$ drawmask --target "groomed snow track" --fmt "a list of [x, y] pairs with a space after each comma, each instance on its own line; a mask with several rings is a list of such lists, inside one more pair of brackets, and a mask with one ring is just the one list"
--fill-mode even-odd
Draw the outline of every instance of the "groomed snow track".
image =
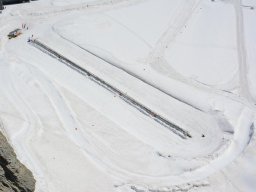
[[32, 40], [31, 39], [30, 44], [47, 54], [58, 60], [66, 65], [84, 76], [85, 76], [99, 85], [111, 92], [118, 95], [121, 99], [141, 112], [145, 115], [153, 119], [157, 122], [165, 127], [183, 139], [187, 139], [192, 137], [189, 132], [172, 123], [158, 114], [154, 112], [150, 109], [138, 102], [137, 101], [121, 91], [90, 72], [71, 61], [69, 59], [58, 53], [49, 47], [38, 40]]

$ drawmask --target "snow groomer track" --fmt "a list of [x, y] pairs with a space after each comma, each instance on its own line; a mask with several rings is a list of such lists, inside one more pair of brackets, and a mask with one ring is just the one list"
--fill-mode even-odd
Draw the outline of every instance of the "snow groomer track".
[[153, 119], [157, 122], [165, 127], [180, 137], [184, 139], [187, 139], [192, 137], [190, 133], [187, 131], [169, 121], [153, 111], [147, 107], [138, 102], [134, 99], [108, 83], [102, 79], [85, 69], [81, 67], [64, 56], [60, 54], [54, 50], [38, 40], [32, 40], [31, 39], [30, 44], [56, 59], [63, 63], [74, 70], [101, 86], [111, 92], [118, 95], [121, 99], [138, 110], [145, 115]]

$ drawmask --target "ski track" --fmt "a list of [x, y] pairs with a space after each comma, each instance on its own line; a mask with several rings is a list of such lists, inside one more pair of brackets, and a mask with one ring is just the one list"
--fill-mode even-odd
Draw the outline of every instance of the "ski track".
[[[152, 51], [149, 55], [147, 59], [147, 64], [148, 62], [151, 66], [153, 68], [157, 71], [161, 73], [167, 74], [167, 76], [171, 76], [169, 75], [172, 74], [172, 79], [175, 74], [176, 78], [183, 79], [182, 75], [178, 74], [168, 63], [164, 58], [164, 54], [166, 49], [175, 38], [177, 35], [182, 29], [190, 19], [195, 10], [199, 4], [200, 0], [193, 0], [195, 1], [185, 2], [181, 3], [179, 7], [176, 12], [176, 16], [172, 18], [169, 22], [168, 28], [166, 29], [158, 40]], [[182, 12], [180, 11], [187, 13], [181, 17], [178, 13]], [[159, 70], [159, 65], [161, 65], [161, 68], [163, 68], [166, 70]]]
[[[80, 131], [74, 132], [73, 129], [81, 127], [79, 123], [76, 119], [74, 113], [63, 95], [56, 85], [41, 72], [36, 68], [26, 63], [20, 70], [24, 67], [30, 70], [34, 79], [40, 84], [41, 91], [46, 95], [55, 111], [65, 130], [66, 134], [70, 139], [74, 143], [81, 148], [86, 156], [92, 160], [98, 167], [114, 176], [120, 180], [132, 181], [137, 180], [137, 183], [131, 182], [140, 186], [142, 182], [147, 184], [156, 183], [160, 186], [180, 185], [186, 183], [202, 180], [221, 170], [237, 158], [244, 150], [250, 141], [251, 137], [251, 133], [252, 123], [255, 119], [254, 112], [246, 107], [242, 111], [236, 127], [235, 128], [234, 136], [231, 143], [224, 153], [220, 155], [217, 159], [210, 161], [207, 165], [195, 170], [186, 172], [180, 175], [173, 175], [157, 177], [133, 173], [116, 166], [106, 158], [99, 159], [100, 152], [104, 143], [90, 133]], [[44, 172], [33, 154], [29, 151], [28, 141], [35, 135], [43, 130], [43, 125], [36, 113], [30, 106], [28, 101], [22, 97], [22, 90], [19, 81], [12, 72], [11, 67], [6, 64], [1, 66], [2, 74], [0, 77], [1, 82], [5, 82], [6, 85], [3, 91], [10, 100], [16, 107], [19, 112], [23, 117], [25, 121], [21, 129], [11, 139], [14, 143], [17, 152], [19, 156], [23, 156], [22, 160], [29, 161], [25, 163], [33, 166], [33, 170], [37, 170], [35, 174], [42, 191], [47, 192], [47, 185], [44, 176]], [[241, 9], [241, 0], [235, 0], [234, 4], [237, 14], [238, 48], [240, 68], [240, 78], [241, 94], [250, 102], [255, 102], [251, 96], [249, 90], [246, 76], [247, 72], [244, 43], [243, 40], [243, 21]], [[151, 64], [157, 58], [163, 57], [165, 47], [169, 44], [182, 27], [192, 13], [192, 7], [187, 8], [190, 10], [185, 18], [183, 18], [181, 23], [177, 24], [176, 31], [173, 32], [171, 28], [166, 31], [159, 40], [156, 46], [150, 56], [149, 60]], [[49, 12], [33, 13], [29, 14], [39, 16], [49, 14], [53, 14], [82, 9], [87, 8], [84, 3], [71, 8], [62, 7]], [[112, 5], [112, 1], [94, 1], [91, 6], [108, 6]], [[115, 0], [113, 4], [126, 3], [131, 1], [123, 0]], [[13, 63], [12, 66], [17, 65], [17, 63]], [[65, 39], [74, 44], [71, 40]], [[86, 50], [78, 45], [81, 48]], [[92, 53], [93, 55], [98, 56]]]
[[[154, 48], [150, 45], [151, 44], [146, 41], [148, 40], [146, 40], [141, 36], [131, 29], [122, 23], [118, 21], [118, 20], [111, 16], [105, 13], [103, 13], [104, 16], [110, 19], [116, 23], [124, 28], [135, 36], [144, 43], [147, 47], [151, 49]], [[53, 27], [52, 29], [57, 33], [57, 30]], [[58, 34], [60, 35], [59, 32]]]
[[[16, 147], [16, 151], [20, 157], [24, 157], [20, 160], [25, 160], [27, 165], [33, 166], [36, 171], [35, 175], [39, 182], [38, 183], [42, 189], [47, 192], [47, 185], [45, 181], [44, 174], [41, 168], [41, 165], [36, 161], [36, 157], [28, 151], [28, 147], [29, 145], [28, 141], [35, 135], [36, 135], [35, 128], [37, 127], [41, 127], [38, 129], [42, 129], [40, 120], [36, 114], [34, 112], [29, 106], [29, 105], [22, 97], [20, 93], [20, 89], [19, 91], [15, 88], [18, 87], [18, 80], [17, 82], [8, 68], [8, 66], [5, 66], [5, 71], [1, 77], [2, 82], [6, 82], [8, 86], [4, 88], [8, 87], [4, 91], [7, 96], [14, 105], [15, 103], [16, 108], [19, 112], [20, 116], [21, 114], [25, 120], [24, 125], [19, 129], [21, 130], [11, 137], [13, 138], [12, 139], [13, 143]], [[25, 143], [23, 142], [26, 141]]]
[[55, 7], [49, 10], [49, 6], [46, 11], [41, 10], [41, 12], [32, 12], [28, 13], [28, 15], [35, 16], [41, 16], [52, 15], [61, 14], [72, 11], [80, 11], [96, 9], [95, 10], [103, 9], [107, 10], [108, 9], [112, 9], [115, 7], [120, 7], [127, 6], [138, 3], [139, 2], [144, 1], [146, 0], [102, 0], [104, 1], [99, 0], [97, 1], [95, 1], [84, 3], [71, 6], [61, 6], [58, 8]]
[[[107, 165], [105, 168], [111, 174], [118, 178], [121, 178], [125, 180], [129, 180], [133, 179], [150, 184], [155, 182], [160, 183], [163, 185], [178, 185], [203, 179], [209, 176], [222, 169], [236, 158], [244, 149], [247, 145], [250, 140], [250, 129], [251, 125], [246, 124], [252, 122], [253, 116], [252, 112], [248, 109], [245, 108], [242, 113], [237, 127], [236, 126], [235, 131], [234, 138], [231, 143], [227, 150], [216, 159], [208, 163], [209, 164], [193, 171], [188, 172], [184, 172], [184, 173], [178, 176], [174, 176], [172, 175], [168, 176], [154, 177], [146, 175], [141, 175], [129, 172], [121, 169], [117, 167], [110, 162], [106, 159], [104, 160]], [[102, 164], [98, 164], [98, 166], [102, 166]], [[95, 156], [93, 159], [95, 160]]]
[[237, 30], [237, 47], [239, 66], [239, 70], [240, 90], [240, 94], [245, 98], [251, 103], [255, 104], [256, 102], [252, 96], [249, 89], [247, 76], [248, 70], [246, 54], [246, 51], [244, 39], [244, 30], [242, 4], [241, 0], [233, 0], [233, 4], [236, 12]]
[[125, 72], [143, 82], [149, 85], [167, 95], [183, 103], [192, 107], [197, 110], [202, 111], [203, 111], [201, 108], [191, 104], [191, 103], [188, 102], [179, 98], [172, 94], [167, 90], [163, 89], [163, 88], [147, 79], [142, 77], [131, 71], [123, 67], [122, 67], [114, 62], [109, 60], [110, 59], [105, 59], [105, 58], [100, 56], [85, 48], [69, 39], [65, 37], [56, 30], [54, 26], [53, 25], [52, 30], [63, 39], [66, 41], [67, 41], [85, 51], [100, 59], [117, 68]]

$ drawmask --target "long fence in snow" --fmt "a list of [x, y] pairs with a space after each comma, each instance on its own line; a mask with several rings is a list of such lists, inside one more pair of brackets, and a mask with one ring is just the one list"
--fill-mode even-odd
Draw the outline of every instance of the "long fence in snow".
[[121, 99], [141, 112], [145, 115], [151, 118], [174, 133], [184, 139], [190, 138], [192, 137], [189, 132], [176, 125], [160, 115], [156, 113], [147, 107], [137, 101], [120, 90], [114, 87], [97, 76], [88, 71], [57, 52], [52, 49], [38, 40], [30, 40], [30, 44], [56, 59], [57, 59], [66, 65], [84, 76], [85, 76], [94, 82], [111, 92], [118, 95]]

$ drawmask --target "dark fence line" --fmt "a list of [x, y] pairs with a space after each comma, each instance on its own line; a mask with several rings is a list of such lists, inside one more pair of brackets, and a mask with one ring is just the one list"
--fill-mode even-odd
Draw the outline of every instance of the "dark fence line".
[[118, 89], [114, 87], [100, 78], [90, 72], [76, 64], [47, 46], [37, 40], [31, 40], [30, 43], [35, 47], [39, 49], [45, 53], [60, 61], [69, 67], [81, 74], [85, 76], [99, 85], [103, 87], [113, 93], [119, 95], [120, 98], [127, 103], [135, 108], [141, 112], [145, 115], [153, 119], [157, 122], [165, 127], [183, 139], [191, 138], [192, 137], [189, 132], [185, 130], [171, 122], [166, 119], [140, 103], [131, 97], [127, 95]]

